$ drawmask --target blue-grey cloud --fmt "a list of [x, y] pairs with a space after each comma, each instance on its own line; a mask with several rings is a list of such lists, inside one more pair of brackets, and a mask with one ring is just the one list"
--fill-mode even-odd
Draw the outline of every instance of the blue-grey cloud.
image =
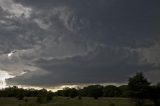
[[[21, 68], [17, 68], [18, 72], [22, 72], [25, 70], [30, 70], [24, 75], [15, 77], [9, 80], [9, 83], [43, 86], [51, 85], [75, 83], [85, 83], [118, 82], [126, 82], [129, 76], [138, 71], [143, 71], [153, 82], [157, 82], [157, 76], [155, 76], [154, 72], [159, 74], [160, 58], [159, 59], [160, 36], [159, 38], [160, 30], [160, 16], [159, 14], [160, 10], [159, 6], [160, 2], [157, 0], [152, 1], [148, 0], [134, 0], [130, 1], [126, 0], [82, 0], [44, 0], [8, 0], [4, 4], [4, 0], [1, 0], [0, 11], [1, 15], [0, 20], [0, 44], [3, 46], [0, 46], [0, 68], [13, 74], [12, 68], [16, 67], [16, 62], [21, 63]], [[5, 57], [11, 50], [18, 50], [13, 56], [12, 60]], [[21, 7], [21, 11], [17, 10]], [[14, 10], [12, 12], [10, 8]], [[14, 66], [12, 61], [14, 61]]]
[[141, 72], [148, 73], [154, 70], [156, 70], [155, 71], [160, 69], [160, 67], [155, 65], [154, 63], [143, 63], [138, 59], [141, 58], [135, 51], [130, 51], [130, 50], [106, 47], [101, 47], [89, 53], [88, 54], [60, 59], [49, 59], [51, 60], [41, 58], [41, 59], [35, 61], [36, 65], [43, 69], [47, 71], [47, 73], [43, 75], [29, 73], [27, 77], [22, 76], [9, 80], [10, 81], [15, 83], [21, 81], [21, 84], [35, 85], [42, 86], [48, 86], [68, 84], [74, 84], [79, 83], [77, 84], [98, 83], [111, 83], [109, 82], [123, 83], [127, 82], [128, 78], [133, 74], [136, 72], [143, 71]]

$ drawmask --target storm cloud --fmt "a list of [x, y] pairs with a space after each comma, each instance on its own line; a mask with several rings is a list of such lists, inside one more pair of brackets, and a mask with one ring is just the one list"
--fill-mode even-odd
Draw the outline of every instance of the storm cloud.
[[[157, 0], [149, 1], [151, 0], [134, 0], [130, 1], [126, 0], [79, 0], [44, 0], [0, 0], [0, 56], [0, 69], [4, 70], [15, 77], [7, 80], [8, 84], [42, 86], [52, 86], [66, 84], [102, 83], [126, 83], [128, 78], [133, 74], [141, 71], [153, 82], [158, 82], [160, 79], [156, 76], [160, 74], [160, 34], [160, 13], [160, 2]], [[7, 55], [12, 51], [16, 51], [9, 59]], [[18, 74], [23, 73], [25, 74]]]

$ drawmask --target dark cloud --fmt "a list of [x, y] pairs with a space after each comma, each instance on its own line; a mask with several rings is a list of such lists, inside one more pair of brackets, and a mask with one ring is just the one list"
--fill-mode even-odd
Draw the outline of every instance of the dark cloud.
[[69, 84], [73, 84], [80, 83], [78, 84], [99, 83], [111, 83], [109, 82], [123, 83], [127, 81], [130, 76], [136, 72], [143, 71], [141, 72], [147, 73], [151, 71], [152, 70], [159, 70], [160, 68], [160, 67], [156, 66], [154, 66], [154, 64], [149, 63], [145, 64], [141, 63], [138, 58], [141, 58], [134, 51], [130, 51], [125, 49], [115, 49], [106, 47], [104, 48], [100, 47], [94, 51], [87, 53], [89, 54], [79, 56], [64, 58], [66, 59], [50, 59], [52, 60], [40, 59], [35, 61], [36, 65], [47, 71], [47, 74], [42, 75], [34, 74], [28, 77], [21, 76], [8, 80], [15, 83], [22, 84], [45, 86]]
[[[26, 74], [10, 79], [8, 83], [13, 83], [31, 85], [37, 85], [39, 86], [75, 83], [85, 83], [118, 82], [126, 82], [129, 76], [138, 71], [143, 71], [148, 75], [150, 79], [156, 82], [157, 77], [153, 79], [150, 77], [156, 75], [150, 73], [159, 73], [160, 59], [159, 55], [160, 39], [159, 35], [160, 33], [160, 14], [159, 16], [160, 8], [160, 2], [157, 0], [152, 1], [148, 0], [134, 0], [130, 1], [126, 0], [82, 0], [19, 0], [13, 0], [6, 6], [2, 1], [0, 11], [1, 15], [0, 20], [0, 45], [1, 43], [0, 49], [1, 53], [6, 53], [14, 49], [18, 51], [13, 59], [25, 65], [25, 68], [22, 67], [18, 70], [30, 70]], [[0, 58], [0, 64], [8, 73], [12, 67], [11, 60], [8, 60], [3, 54]], [[16, 3], [18, 7], [15, 6], [11, 12], [10, 5], [11, 5]], [[21, 12], [16, 9], [21, 7]], [[40, 71], [44, 74], [39, 74]]]
[[[158, 27], [160, 27], [160, 20], [159, 22], [160, 15], [158, 14], [160, 10], [159, 5], [159, 1], [141, 0], [142, 1], [137, 0], [131, 1], [124, 0], [120, 1], [116, 0], [103, 0], [99, 1], [95, 0], [85, 0], [79, 1], [71, 0], [67, 1], [59, 0], [61, 1], [56, 0], [38, 1], [40, 0], [36, 1], [16, 0], [18, 1], [26, 5], [27, 5], [38, 8], [39, 9], [47, 7], [47, 9], [51, 9], [55, 7], [62, 6], [67, 6], [71, 8], [74, 12], [77, 17], [84, 18], [88, 20], [89, 20], [90, 24], [91, 27], [88, 29], [80, 30], [80, 34], [84, 32], [86, 37], [90, 37], [87, 39], [90, 39], [101, 42], [105, 43], [108, 42], [114, 42], [114, 44], [125, 46], [137, 47], [142, 46], [148, 46], [152, 44], [154, 38], [158, 37], [159, 31]], [[75, 29], [77, 25], [76, 24]], [[85, 26], [84, 24], [83, 27]], [[98, 38], [96, 37], [99, 36]], [[145, 40], [144, 38], [145, 35]]]

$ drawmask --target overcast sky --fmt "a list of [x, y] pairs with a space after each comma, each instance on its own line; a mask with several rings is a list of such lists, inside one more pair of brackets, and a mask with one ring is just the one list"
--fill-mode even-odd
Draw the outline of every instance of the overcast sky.
[[[19, 85], [43, 87], [47, 87], [66, 84], [110, 83], [126, 83], [129, 77], [138, 72], [143, 72], [148, 79], [152, 82], [160, 82], [160, 4], [160, 0], [0, 0], [0, 67], [1, 73], [5, 72], [13, 77], [10, 78], [6, 77], [8, 85]], [[6, 79], [0, 75], [1, 79]]]

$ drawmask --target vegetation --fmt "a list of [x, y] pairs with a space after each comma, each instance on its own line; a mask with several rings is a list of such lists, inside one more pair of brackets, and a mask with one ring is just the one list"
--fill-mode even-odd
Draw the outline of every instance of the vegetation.
[[142, 73], [137, 73], [135, 76], [129, 79], [128, 87], [129, 89], [128, 88], [129, 92], [129, 97], [133, 98], [134, 102], [135, 100], [136, 106], [143, 106], [145, 98], [146, 99], [148, 99], [149, 95], [148, 96], [150, 85], [151, 84], [147, 81], [148, 80], [144, 78]]
[[[133, 104], [136, 106], [145, 106], [146, 103], [154, 104], [154, 106], [160, 106], [160, 84], [155, 85], [151, 85], [151, 83], [144, 77], [142, 73], [137, 73], [137, 74], [129, 79], [128, 84], [129, 85], [123, 85], [118, 87], [113, 85], [101, 86], [103, 85], [92, 85], [85, 87], [81, 89], [71, 88], [66, 88], [62, 90], [60, 90], [54, 93], [50, 91], [48, 91], [44, 89], [40, 90], [30, 89], [24, 89], [16, 87], [17, 86], [7, 88], [0, 90], [0, 97], [14, 97], [18, 99], [16, 100], [24, 101], [27, 105], [30, 101], [31, 100], [27, 99], [32, 97], [36, 98], [36, 103], [41, 104], [48, 104], [51, 103], [52, 105], [54, 100], [56, 103], [56, 98], [62, 97], [69, 98], [71, 98], [68, 102], [76, 102], [79, 100], [80, 103], [84, 101], [85, 101], [87, 97], [91, 97], [95, 99], [96, 103], [99, 103], [97, 106], [105, 106], [103, 105], [99, 105], [101, 104], [97, 101], [99, 101], [106, 100], [103, 102], [107, 101], [111, 101], [109, 103], [105, 105], [111, 106], [117, 106], [117, 104], [108, 98], [126, 98], [125, 100], [129, 100], [127, 101], [131, 104]], [[63, 98], [61, 99], [65, 100], [67, 103], [67, 101]], [[107, 99], [102, 99], [105, 97]], [[86, 105], [88, 103], [86, 100]], [[126, 99], [128, 98], [130, 98], [130, 99]]]
[[[83, 97], [82, 101], [77, 98], [69, 98], [68, 100], [68, 97], [54, 97], [53, 100], [47, 103], [37, 103], [37, 99], [36, 97], [32, 98], [34, 97], [31, 97], [27, 98], [28, 100], [27, 104], [24, 100], [19, 100], [15, 98], [0, 98], [0, 104], [1, 102], [0, 106], [135, 106], [133, 105], [129, 102], [129, 99], [125, 98], [100, 98], [97, 100], [94, 99], [89, 97]], [[148, 105], [152, 103], [150, 102], [148, 103], [146, 104]]]

